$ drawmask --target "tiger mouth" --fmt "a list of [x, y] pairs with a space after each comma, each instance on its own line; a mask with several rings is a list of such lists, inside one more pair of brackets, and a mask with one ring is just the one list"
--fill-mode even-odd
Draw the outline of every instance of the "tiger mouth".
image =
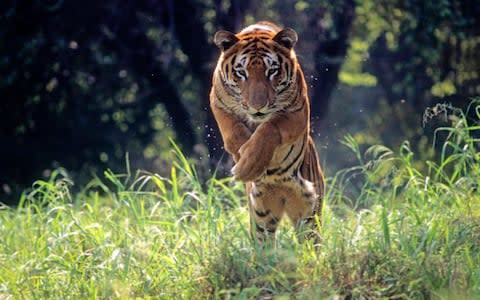
[[258, 112], [252, 115], [259, 118], [266, 116], [265, 115], [267, 114], [265, 113]]

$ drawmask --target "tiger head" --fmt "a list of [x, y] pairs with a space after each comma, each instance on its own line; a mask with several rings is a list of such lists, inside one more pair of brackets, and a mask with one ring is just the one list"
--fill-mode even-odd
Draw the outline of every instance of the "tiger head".
[[237, 34], [228, 31], [220, 30], [214, 35], [214, 42], [221, 49], [221, 54], [216, 71], [220, 77], [226, 92], [230, 96], [229, 103], [230, 108], [247, 116], [251, 121], [261, 122], [269, 118], [273, 113], [283, 110], [291, 100], [292, 92], [291, 86], [295, 84], [297, 74], [296, 70], [297, 62], [293, 48], [298, 38], [296, 32], [292, 29], [288, 28], [281, 30], [276, 25], [265, 22], [261, 22], [246, 28]]

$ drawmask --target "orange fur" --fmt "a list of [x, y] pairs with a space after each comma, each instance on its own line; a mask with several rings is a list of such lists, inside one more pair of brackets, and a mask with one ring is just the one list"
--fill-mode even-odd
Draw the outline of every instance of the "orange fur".
[[214, 41], [222, 51], [214, 73], [210, 99], [211, 108], [220, 130], [226, 151], [231, 154], [236, 163], [232, 171], [236, 179], [245, 182], [251, 216], [257, 237], [262, 241], [267, 236], [273, 236], [278, 224], [285, 212], [298, 228], [304, 223], [312, 225], [318, 224], [316, 216], [320, 217], [324, 187], [323, 177], [314, 143], [309, 133], [310, 115], [307, 87], [304, 76], [293, 49], [297, 39], [296, 33], [291, 29], [281, 29], [272, 23], [261, 22], [246, 28], [237, 34], [224, 31], [217, 32]]

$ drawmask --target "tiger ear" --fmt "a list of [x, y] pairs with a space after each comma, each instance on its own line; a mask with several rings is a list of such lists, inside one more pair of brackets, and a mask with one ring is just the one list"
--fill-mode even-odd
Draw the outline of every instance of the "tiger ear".
[[239, 40], [235, 35], [234, 33], [228, 31], [223, 30], [217, 31], [214, 36], [214, 42], [217, 46], [219, 48], [223, 51], [225, 51], [231, 47]]
[[298, 36], [296, 32], [293, 29], [289, 28], [285, 28], [276, 34], [273, 40], [283, 46], [289, 49], [292, 49], [298, 40]]

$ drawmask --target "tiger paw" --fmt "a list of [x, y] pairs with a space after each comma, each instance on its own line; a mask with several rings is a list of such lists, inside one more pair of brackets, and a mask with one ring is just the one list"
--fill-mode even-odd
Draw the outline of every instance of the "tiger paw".
[[262, 176], [266, 169], [266, 166], [264, 166], [257, 164], [252, 160], [245, 159], [241, 158], [238, 162], [231, 170], [232, 173], [235, 179], [246, 182], [249, 181], [253, 181], [257, 179]]
[[240, 159], [232, 169], [231, 171], [236, 180], [247, 181], [252, 181], [257, 179], [265, 173], [266, 169], [272, 158], [275, 148], [272, 144], [267, 142], [266, 139], [261, 140], [257, 139], [250, 139], [239, 149]]

